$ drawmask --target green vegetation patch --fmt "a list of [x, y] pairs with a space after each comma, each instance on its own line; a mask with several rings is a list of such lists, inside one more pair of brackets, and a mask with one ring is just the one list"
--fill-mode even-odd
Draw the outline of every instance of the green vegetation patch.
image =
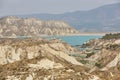
[[106, 35], [101, 38], [103, 39], [120, 39], [120, 33], [113, 33], [115, 34], [109, 33], [111, 34], [106, 34]]
[[101, 63], [96, 62], [95, 65], [96, 66], [99, 68], [103, 67], [102, 66]]
[[85, 64], [89, 62], [86, 60], [77, 60], [80, 62], [83, 64]]
[[119, 48], [120, 48], [120, 45], [116, 44], [111, 44], [106, 48], [110, 50], [115, 50]]
[[91, 53], [87, 54], [86, 58], [88, 58], [96, 53], [92, 52]]

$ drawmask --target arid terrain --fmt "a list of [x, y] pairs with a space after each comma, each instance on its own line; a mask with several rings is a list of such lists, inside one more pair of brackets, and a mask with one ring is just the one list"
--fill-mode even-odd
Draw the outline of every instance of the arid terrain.
[[0, 80], [120, 80], [120, 0], [0, 0]]
[[63, 41], [59, 39], [54, 38], [52, 39], [44, 39], [39, 36], [42, 35], [50, 35], [54, 36], [59, 35], [72, 35], [80, 33], [78, 31], [74, 29], [66, 23], [61, 21], [44, 21], [33, 18], [26, 18], [26, 19], [10, 16], [9, 17], [5, 17], [0, 19], [0, 72], [0, 80], [119, 80], [120, 78], [120, 33], [112, 34], [107, 34], [101, 38], [100, 39], [96, 39], [90, 40], [86, 42], [82, 45], [78, 45], [73, 47]]
[[1, 48], [0, 55], [0, 80], [52, 80], [53, 77], [56, 80], [77, 79], [75, 80], [80, 79], [83, 77], [84, 79], [88, 79], [90, 75], [89, 75], [85, 72], [89, 70], [88, 69], [82, 66], [84, 65], [75, 60], [76, 59], [68, 55], [68, 53], [72, 52], [76, 52], [76, 49], [73, 48], [67, 44], [62, 42], [58, 40], [49, 40], [51, 41], [40, 39], [0, 39], [0, 50]]
[[83, 50], [79, 50], [75, 48], [74, 48], [58, 39], [53, 39], [49, 40], [40, 38], [26, 38], [22, 39], [14, 38], [1, 38], [0, 41], [0, 80], [119, 80], [120, 78], [120, 39], [102, 39], [91, 40], [85, 43], [80, 47], [86, 48]]
[[44, 21], [39, 19], [33, 18], [21, 18], [13, 16], [8, 16], [6, 17], [0, 18], [0, 37], [12, 37], [25, 36], [29, 36], [29, 37], [33, 36], [37, 37], [35, 36], [48, 35], [67, 35], [74, 34], [78, 34], [78, 31], [73, 28], [68, 24], [62, 21], [53, 21], [55, 20]]

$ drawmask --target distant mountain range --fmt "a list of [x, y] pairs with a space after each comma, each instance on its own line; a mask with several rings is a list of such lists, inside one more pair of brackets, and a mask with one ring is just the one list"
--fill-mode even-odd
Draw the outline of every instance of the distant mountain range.
[[72, 12], [61, 14], [34, 14], [22, 15], [19, 17], [32, 17], [39, 18], [45, 20], [62, 20], [68, 23], [75, 28], [82, 32], [119, 32], [120, 30], [120, 3], [115, 3], [117, 4], [111, 4], [107, 5], [94, 9], [87, 11], [80, 11]]

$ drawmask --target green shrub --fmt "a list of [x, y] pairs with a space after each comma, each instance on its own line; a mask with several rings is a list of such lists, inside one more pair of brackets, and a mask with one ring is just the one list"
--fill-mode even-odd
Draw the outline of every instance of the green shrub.
[[89, 61], [85, 60], [79, 60], [79, 62], [83, 63], [81, 64], [85, 64]]
[[120, 47], [120, 45], [116, 44], [112, 44], [108, 47], [107, 48], [107, 49], [114, 50], [115, 50]]
[[87, 54], [86, 58], [88, 58], [96, 53], [93, 52], [88, 54]]
[[100, 63], [95, 63], [95, 67], [96, 65], [99, 69], [100, 68], [102, 67]]
[[106, 35], [101, 38], [103, 39], [119, 39], [120, 37], [120, 33], [113, 33], [115, 34], [109, 33], [111, 34], [106, 34]]

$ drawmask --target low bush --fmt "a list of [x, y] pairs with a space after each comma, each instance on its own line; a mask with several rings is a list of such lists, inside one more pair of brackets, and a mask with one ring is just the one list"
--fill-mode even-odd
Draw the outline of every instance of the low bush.
[[106, 35], [101, 38], [103, 39], [120, 39], [120, 33], [113, 33], [115, 34], [109, 33], [111, 34], [106, 34]]

